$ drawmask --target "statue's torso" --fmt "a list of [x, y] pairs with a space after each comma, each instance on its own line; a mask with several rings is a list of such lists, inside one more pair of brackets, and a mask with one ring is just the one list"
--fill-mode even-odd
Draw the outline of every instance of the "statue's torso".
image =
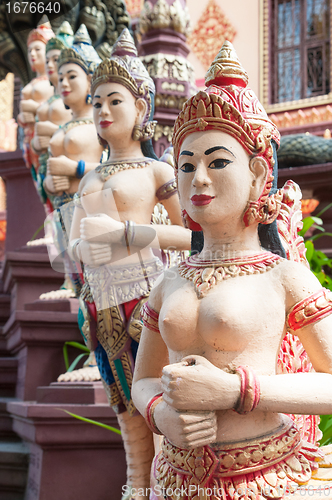
[[[221, 369], [230, 369], [240, 365], [249, 365], [260, 375], [273, 375], [276, 371], [276, 365], [281, 341], [285, 332], [285, 293], [279, 282], [279, 270], [272, 270], [262, 274], [241, 276], [223, 281], [212, 288], [205, 297], [198, 299], [193, 283], [179, 276], [176, 269], [170, 269], [169, 280], [164, 280], [165, 286], [162, 306], [159, 317], [159, 326], [161, 334], [168, 348], [170, 364], [180, 362], [185, 356], [197, 354], [204, 357]], [[276, 414], [268, 414], [258, 411], [246, 415], [246, 419], [231, 410], [218, 412], [218, 441], [225, 442], [254, 437], [271, 432], [280, 424], [280, 417]]]
[[40, 78], [35, 78], [28, 84], [23, 88], [22, 93], [22, 100], [26, 100], [31, 99], [37, 102], [41, 103], [45, 101], [54, 94], [54, 90], [47, 78], [38, 77]]
[[67, 122], [71, 119], [71, 111], [65, 109], [64, 104], [61, 98], [58, 98], [51, 101], [51, 102], [47, 101], [40, 106], [37, 111], [37, 117], [39, 122], [48, 121], [60, 126]]

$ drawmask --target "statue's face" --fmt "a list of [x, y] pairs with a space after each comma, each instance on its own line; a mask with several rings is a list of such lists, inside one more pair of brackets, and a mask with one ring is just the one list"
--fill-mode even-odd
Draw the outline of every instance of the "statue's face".
[[255, 181], [252, 173], [249, 168], [249, 155], [236, 139], [224, 132], [210, 130], [201, 132], [195, 132], [186, 137], [181, 147], [178, 163], [178, 187], [181, 205], [193, 220], [201, 225], [204, 231], [204, 224], [217, 224], [233, 220], [235, 224], [242, 223], [243, 214], [250, 196], [250, 189]]
[[90, 89], [90, 79], [83, 69], [79, 65], [72, 63], [66, 63], [61, 66], [58, 71], [59, 85], [59, 92], [65, 104], [70, 107], [80, 104], [84, 105], [88, 93]]
[[58, 82], [57, 61], [58, 63], [59, 56], [61, 51], [58, 49], [53, 49], [55, 50], [51, 50], [46, 53], [46, 71], [49, 79], [54, 86], [57, 86]]
[[28, 59], [32, 70], [38, 72], [44, 72], [45, 64], [45, 53], [46, 45], [41, 41], [37, 40], [30, 43], [28, 47]]
[[120, 84], [112, 82], [104, 83], [98, 86], [93, 97], [93, 115], [96, 128], [99, 135], [109, 143], [120, 140], [126, 140], [131, 137], [135, 123], [139, 122], [139, 112], [136, 99], [127, 88]]

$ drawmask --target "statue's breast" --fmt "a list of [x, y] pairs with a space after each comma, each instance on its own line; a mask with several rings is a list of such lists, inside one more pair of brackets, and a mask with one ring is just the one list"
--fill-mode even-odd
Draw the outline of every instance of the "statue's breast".
[[61, 125], [65, 123], [69, 120], [71, 119], [71, 113], [70, 111], [65, 109], [64, 106], [62, 99], [60, 98], [61, 99], [57, 99], [52, 102], [48, 109], [48, 120], [57, 125]]
[[198, 299], [192, 281], [182, 282], [182, 287], [175, 290], [168, 296], [161, 310], [159, 324], [162, 335], [168, 347], [174, 351], [181, 351], [184, 355], [205, 352], [205, 349], [226, 352], [241, 352], [257, 343], [257, 349], [271, 340], [275, 349], [285, 325], [285, 307], [283, 294], [274, 288], [273, 281], [267, 275], [257, 275], [236, 277], [220, 283], [210, 290], [204, 298]]
[[52, 87], [51, 86], [48, 80], [41, 80], [43, 81], [38, 81], [33, 85], [31, 93], [31, 98], [36, 101], [38, 102], [42, 102], [49, 98], [53, 93]]
[[60, 129], [53, 135], [51, 140], [50, 143], [50, 148], [52, 156], [56, 157], [65, 154], [64, 145], [64, 139], [65, 135], [63, 131]]
[[37, 113], [38, 121], [42, 122], [48, 120], [49, 118], [49, 106], [48, 102], [44, 102], [41, 106], [38, 107]]

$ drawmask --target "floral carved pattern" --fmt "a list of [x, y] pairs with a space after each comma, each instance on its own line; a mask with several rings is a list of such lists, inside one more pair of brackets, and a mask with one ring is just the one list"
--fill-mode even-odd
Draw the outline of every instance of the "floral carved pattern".
[[225, 40], [232, 42], [236, 34], [236, 31], [226, 16], [218, 5], [215, 0], [209, 0], [209, 1], [205, 9], [191, 35], [188, 39], [188, 43], [195, 54], [203, 65], [206, 70], [209, 67]]

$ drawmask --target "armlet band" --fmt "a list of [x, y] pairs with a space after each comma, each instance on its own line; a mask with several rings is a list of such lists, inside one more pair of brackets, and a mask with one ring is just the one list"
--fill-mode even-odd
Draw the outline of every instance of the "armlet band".
[[161, 402], [162, 402], [162, 393], [161, 393], [151, 398], [147, 405], [145, 412], [145, 418], [147, 425], [153, 433], [160, 435], [162, 435], [162, 432], [160, 432], [156, 425], [154, 418], [154, 412], [157, 405]]
[[294, 332], [302, 328], [318, 321], [326, 317], [332, 313], [332, 292], [325, 288], [322, 289], [299, 302], [293, 306], [287, 316], [287, 330]]
[[177, 186], [176, 181], [177, 180], [173, 179], [172, 180], [166, 183], [159, 188], [156, 193], [156, 196], [159, 201], [161, 201], [165, 200], [169, 198], [177, 192]]
[[160, 333], [158, 324], [159, 314], [151, 308], [146, 301], [141, 310], [141, 314], [144, 326], [145, 326], [149, 329], [155, 332]]
[[260, 398], [260, 385], [259, 380], [254, 371], [254, 370], [247, 366], [240, 366], [235, 370], [240, 376], [241, 381], [241, 385], [240, 396], [234, 409], [237, 413], [242, 414], [246, 414], [254, 410], [257, 406], [259, 402]]

